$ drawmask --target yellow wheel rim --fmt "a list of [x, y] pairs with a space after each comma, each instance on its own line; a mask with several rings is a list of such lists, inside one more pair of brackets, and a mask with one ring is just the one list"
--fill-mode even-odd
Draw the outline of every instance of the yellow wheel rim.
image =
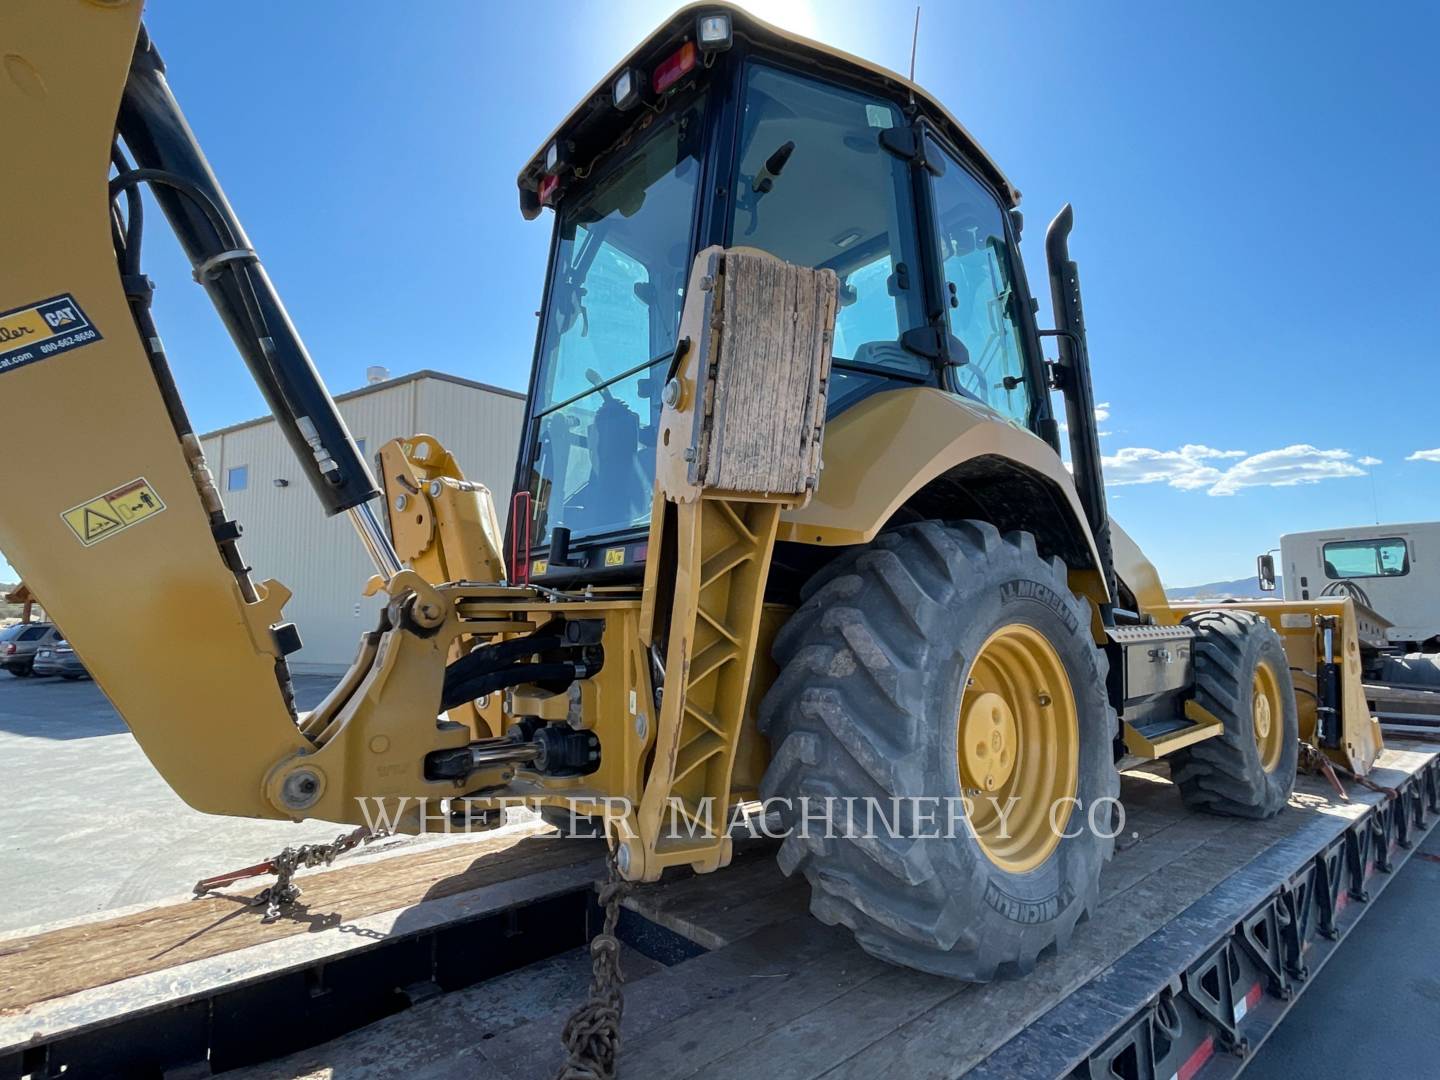
[[1079, 729], [1074, 694], [1063, 664], [1051, 643], [1037, 629], [1019, 623], [1000, 627], [985, 640], [966, 675], [959, 708], [957, 756], [962, 791], [969, 800], [970, 823], [985, 854], [998, 867], [1012, 873], [1025, 873], [1044, 863], [1057, 846], [1075, 805], [1071, 800], [1077, 791]]
[[1279, 763], [1283, 749], [1283, 714], [1278, 682], [1274, 672], [1267, 662], [1260, 662], [1256, 667], [1252, 681], [1252, 726], [1262, 768], [1267, 773], [1273, 772]]

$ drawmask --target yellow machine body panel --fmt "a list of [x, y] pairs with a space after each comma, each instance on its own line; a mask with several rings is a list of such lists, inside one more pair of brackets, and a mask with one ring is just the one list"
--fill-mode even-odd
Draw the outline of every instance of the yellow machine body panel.
[[1093, 566], [1099, 566], [1099, 557], [1071, 478], [1055, 452], [1041, 439], [999, 419], [997, 415], [954, 394], [932, 388], [918, 387], [883, 392], [869, 397], [826, 423], [824, 466], [819, 487], [808, 505], [782, 514], [780, 533], [781, 540], [822, 545], [848, 545], [869, 542], [913, 495], [933, 481], [968, 464], [988, 459], [1043, 479], [1052, 496], [1051, 512], [1065, 517], [1081, 541]]
[[1161, 625], [1178, 624], [1179, 616], [1173, 613], [1157, 570], [1131, 538], [1112, 518], [1110, 524], [1112, 549], [1116, 576], [1129, 590], [1137, 602], [1139, 614], [1152, 616]]
[[0, 474], [0, 547], [47, 608], [118, 711], [130, 721], [142, 748], [183, 799], [198, 809], [239, 815], [280, 816], [262, 794], [261, 780], [276, 756], [305, 746], [281, 695], [268, 630], [288, 592], [272, 584], [258, 604], [246, 604], [216, 549], [204, 507], [126, 302], [112, 245], [107, 180], [117, 112], [140, 23], [141, 0], [95, 3], [76, 0], [11, 0], [0, 7], [0, 114], [16, 165], [0, 173], [0, 313], [0, 408], [0, 455], [8, 464]]

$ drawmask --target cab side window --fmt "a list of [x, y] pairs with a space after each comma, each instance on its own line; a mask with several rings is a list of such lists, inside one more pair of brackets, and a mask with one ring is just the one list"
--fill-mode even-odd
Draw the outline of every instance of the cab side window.
[[933, 181], [934, 212], [943, 271], [952, 359], [965, 361], [953, 369], [956, 388], [993, 409], [1017, 426], [1028, 427], [1033, 402], [1016, 312], [1017, 299], [1012, 274], [1013, 256], [1005, 229], [1005, 212], [994, 197], [965, 167], [933, 140], [927, 140], [927, 159], [944, 163], [944, 172]]

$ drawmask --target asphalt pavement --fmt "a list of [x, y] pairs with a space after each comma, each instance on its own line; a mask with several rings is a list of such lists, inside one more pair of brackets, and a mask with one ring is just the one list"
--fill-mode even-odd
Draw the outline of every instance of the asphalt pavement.
[[1440, 1077], [1440, 831], [1437, 827], [1416, 850], [1317, 975], [1244, 1072], [1245, 1080], [1352, 1080], [1369, 1077]]
[[[351, 827], [321, 822], [299, 823], [218, 817], [199, 813], [182, 802], [159, 776], [95, 683], [45, 678], [19, 679], [0, 673], [0, 761], [3, 765], [3, 792], [0, 796], [0, 933], [186, 894], [197, 879], [263, 860], [288, 844], [327, 841]], [[296, 676], [297, 697], [302, 708], [314, 707], [335, 681], [327, 676]]]

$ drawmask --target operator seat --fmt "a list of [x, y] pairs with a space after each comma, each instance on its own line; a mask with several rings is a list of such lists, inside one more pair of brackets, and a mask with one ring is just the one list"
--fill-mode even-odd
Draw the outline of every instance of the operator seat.
[[594, 414], [589, 430], [590, 478], [587, 494], [588, 515], [594, 520], [605, 520], [619, 527], [641, 518], [649, 509], [651, 483], [644, 473], [640, 459], [641, 437], [640, 418], [633, 409], [607, 391], [602, 391], [604, 399]]

